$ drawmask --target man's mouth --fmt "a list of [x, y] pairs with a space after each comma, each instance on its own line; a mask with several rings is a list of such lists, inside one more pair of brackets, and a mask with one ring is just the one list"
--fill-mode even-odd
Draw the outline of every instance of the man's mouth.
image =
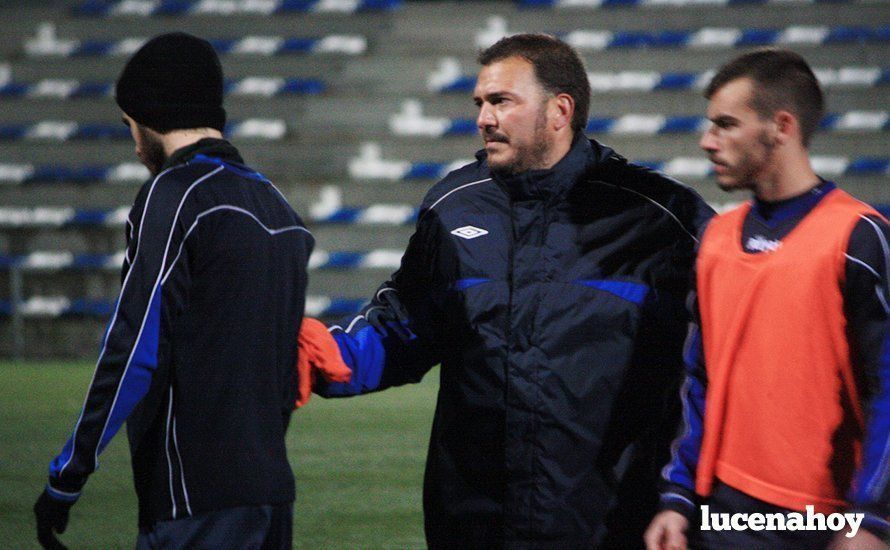
[[709, 159], [713, 166], [714, 172], [719, 174], [724, 172], [728, 170], [728, 165], [723, 162], [713, 158]]
[[485, 144], [488, 145], [494, 143], [507, 143], [508, 139], [504, 136], [494, 135], [484, 136], [483, 139]]

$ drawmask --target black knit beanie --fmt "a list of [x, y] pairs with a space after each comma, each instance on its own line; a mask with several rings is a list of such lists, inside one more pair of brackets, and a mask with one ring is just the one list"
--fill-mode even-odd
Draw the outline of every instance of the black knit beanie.
[[223, 92], [223, 76], [219, 59], [210, 42], [185, 33], [178, 32], [160, 35], [150, 40], [137, 51], [125, 66], [116, 86], [116, 100], [121, 109], [138, 123], [162, 133], [170, 130], [209, 127], [222, 131], [225, 125], [226, 113], [222, 106]]

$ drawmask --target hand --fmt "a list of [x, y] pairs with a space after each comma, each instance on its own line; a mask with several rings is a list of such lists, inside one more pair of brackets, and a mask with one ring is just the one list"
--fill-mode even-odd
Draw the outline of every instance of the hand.
[[689, 526], [689, 522], [687, 518], [678, 512], [671, 510], [666, 510], [656, 515], [645, 532], [644, 539], [648, 550], [685, 550], [687, 546], [686, 532]]
[[313, 318], [304, 317], [298, 337], [298, 353], [296, 366], [298, 383], [298, 391], [295, 408], [305, 405], [311, 397], [312, 390], [319, 373], [327, 382], [349, 382], [352, 372], [342, 359], [338, 345], [323, 323]]
[[60, 550], [68, 548], [56, 538], [54, 532], [64, 533], [67, 527], [69, 516], [69, 511], [74, 502], [55, 499], [45, 490], [38, 499], [33, 508], [37, 523], [37, 538], [42, 547], [46, 549]]
[[408, 327], [409, 323], [409, 316], [407, 311], [401, 303], [398, 297], [398, 292], [392, 288], [386, 287], [378, 291], [377, 296], [378, 305], [371, 307], [366, 313], [366, 320], [380, 332], [391, 330], [403, 341], [408, 341], [415, 337]]
[[834, 538], [829, 546], [830, 550], [883, 550], [888, 548], [888, 544], [884, 542], [876, 535], [865, 529], [860, 528], [856, 535], [850, 538], [846, 537], [847, 531], [839, 532]]

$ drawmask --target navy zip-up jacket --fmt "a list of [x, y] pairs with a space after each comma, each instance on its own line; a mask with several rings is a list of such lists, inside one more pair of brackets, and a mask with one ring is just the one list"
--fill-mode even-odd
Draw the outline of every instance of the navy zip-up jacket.
[[294, 480], [286, 455], [284, 436], [296, 393], [295, 367], [297, 335], [305, 303], [306, 267], [314, 241], [295, 212], [271, 182], [245, 165], [235, 149], [225, 141], [206, 139], [174, 153], [157, 176], [143, 185], [129, 216], [121, 292], [103, 340], [95, 373], [71, 438], [50, 465], [49, 492], [56, 498], [76, 500], [87, 478], [98, 466], [98, 456], [126, 419], [142, 528], [157, 521], [180, 518], [206, 511], [244, 505], [288, 503], [294, 499]]
[[[696, 233], [713, 212], [694, 191], [662, 175], [629, 163], [609, 149], [578, 135], [569, 153], [553, 168], [504, 177], [491, 173], [481, 151], [476, 162], [451, 173], [428, 192], [401, 266], [360, 315], [330, 329], [354, 375], [350, 383], [320, 387], [322, 395], [353, 395], [419, 380], [434, 364], [441, 363], [439, 396], [431, 435], [424, 487], [425, 528], [429, 546], [534, 547], [640, 546], [643, 528], [655, 510], [658, 463], [666, 459], [679, 414], [677, 391], [682, 371], [681, 349], [688, 320], [682, 303], [689, 288]], [[415, 337], [403, 342], [396, 330], [380, 332], [366, 321], [375, 308], [386, 307], [388, 292], [397, 292]]]

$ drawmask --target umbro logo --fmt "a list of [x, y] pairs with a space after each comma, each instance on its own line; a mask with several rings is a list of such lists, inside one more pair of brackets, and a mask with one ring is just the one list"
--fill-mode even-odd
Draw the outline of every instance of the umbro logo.
[[489, 232], [486, 230], [469, 225], [451, 231], [451, 234], [468, 240], [476, 238], [482, 236], [487, 235]]

